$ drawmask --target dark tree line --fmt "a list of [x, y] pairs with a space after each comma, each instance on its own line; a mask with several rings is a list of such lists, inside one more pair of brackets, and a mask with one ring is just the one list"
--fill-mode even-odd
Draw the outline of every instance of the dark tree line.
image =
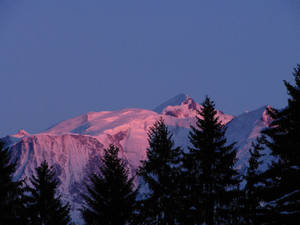
[[[219, 225], [223, 224], [238, 225], [288, 225], [297, 224], [300, 220], [300, 68], [300, 64], [294, 70], [295, 85], [284, 82], [289, 94], [288, 105], [283, 109], [268, 109], [268, 113], [273, 120], [268, 128], [264, 129], [261, 136], [256, 139], [249, 150], [250, 157], [244, 175], [235, 169], [237, 148], [235, 143], [228, 143], [226, 136], [226, 128], [218, 118], [214, 103], [210, 98], [206, 97], [196, 118], [196, 125], [191, 127], [189, 138], [190, 145], [187, 150], [174, 145], [172, 134], [162, 118], [155, 122], [148, 132], [148, 138], [147, 159], [143, 161], [135, 176], [129, 174], [128, 164], [118, 156], [119, 150], [116, 146], [111, 145], [105, 151], [98, 172], [89, 176], [89, 182], [85, 184], [86, 192], [82, 194], [83, 202], [81, 213], [86, 224], [124, 225], [129, 224], [173, 225], [180, 224]], [[16, 163], [10, 163], [9, 151], [0, 144], [0, 224], [70, 224], [69, 205], [62, 202], [61, 197], [57, 191], [58, 183], [53, 169], [44, 161], [36, 170], [35, 174], [29, 179], [31, 185], [27, 185], [22, 181], [14, 181], [12, 176], [15, 170]], [[266, 146], [270, 149], [273, 160], [265, 171], [261, 167]], [[140, 182], [140, 186], [136, 186], [135, 180]]]
[[23, 220], [23, 206], [24, 208], [23, 199], [23, 188], [22, 190], [23, 181], [13, 181], [13, 175], [16, 169], [16, 163], [10, 163], [10, 159], [9, 150], [4, 148], [4, 143], [0, 142], [0, 224], [21, 224]]
[[266, 201], [267, 216], [266, 219], [265, 224], [294, 224], [300, 222], [300, 184], [299, 180], [300, 174], [300, 65], [297, 65], [293, 74], [295, 82], [295, 86], [285, 81], [284, 82], [289, 95], [288, 104], [284, 109], [279, 110], [277, 109], [269, 110], [269, 113], [273, 119], [271, 126], [262, 132], [270, 139], [267, 139], [266, 144], [272, 151], [272, 155], [276, 158], [264, 175], [266, 186], [266, 190], [264, 194], [264, 201]]

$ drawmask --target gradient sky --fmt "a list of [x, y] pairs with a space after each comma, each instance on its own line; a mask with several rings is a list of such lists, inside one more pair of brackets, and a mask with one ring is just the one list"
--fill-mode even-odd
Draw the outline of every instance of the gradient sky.
[[195, 0], [141, 0], [111, 1], [89, 0], [53, 0], [49, 1], [33, 0], [0, 0], [0, 94], [1, 98], [0, 121], [0, 136], [13, 133], [22, 128], [30, 132], [39, 132], [60, 121], [91, 111], [114, 110], [132, 107], [151, 109], [168, 99], [180, 93], [186, 93], [200, 103], [207, 94], [216, 101], [217, 107], [226, 113], [237, 115], [246, 110], [251, 110], [267, 104], [278, 107], [286, 105], [287, 95], [282, 80], [292, 80], [292, 69], [300, 60], [300, 1], [296, 0], [205, 1]]

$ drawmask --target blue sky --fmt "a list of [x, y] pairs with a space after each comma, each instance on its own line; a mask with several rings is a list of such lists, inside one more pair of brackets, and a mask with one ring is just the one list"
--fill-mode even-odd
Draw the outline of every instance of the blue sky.
[[113, 110], [131, 107], [151, 109], [168, 99], [180, 93], [188, 94], [200, 103], [205, 95], [211, 96], [216, 102], [217, 107], [226, 113], [237, 115], [246, 110], [251, 110], [267, 104], [277, 107], [285, 106], [287, 97], [282, 80], [292, 80], [291, 72], [294, 66], [300, 62], [300, 2], [296, 0], [206, 1], [192, 0], [188, 1], [168, 0], [135, 1], [61, 0], [42, 1], [38, 0], [0, 0], [0, 94], [1, 98], [0, 123], [0, 136], [15, 132], [21, 128], [31, 132], [38, 132], [62, 120], [90, 111]]

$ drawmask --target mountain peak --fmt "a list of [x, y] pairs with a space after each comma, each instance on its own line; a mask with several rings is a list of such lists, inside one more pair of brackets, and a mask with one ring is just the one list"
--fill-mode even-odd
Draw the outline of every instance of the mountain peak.
[[265, 106], [265, 109], [262, 116], [262, 120], [265, 122], [266, 122], [267, 125], [270, 125], [273, 120], [273, 118], [269, 115], [268, 111], [272, 111], [271, 112], [274, 110], [270, 105], [266, 105], [268, 106]]
[[181, 93], [172, 98], [166, 101], [155, 108], [154, 108], [153, 112], [154, 111], [160, 114], [161, 114], [164, 109], [168, 106], [173, 106], [180, 105], [184, 102], [189, 99], [193, 99], [186, 94]]
[[31, 135], [23, 129], [21, 129], [18, 131], [19, 132], [12, 136], [19, 138], [22, 138], [26, 136], [27, 136]]

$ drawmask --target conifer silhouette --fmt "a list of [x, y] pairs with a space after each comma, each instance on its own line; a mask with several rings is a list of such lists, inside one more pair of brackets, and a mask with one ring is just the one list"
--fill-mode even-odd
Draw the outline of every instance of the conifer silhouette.
[[250, 225], [260, 225], [263, 213], [263, 209], [261, 204], [263, 200], [262, 191], [264, 189], [263, 182], [262, 171], [260, 171], [259, 166], [263, 163], [262, 159], [264, 147], [265, 138], [262, 136], [257, 138], [255, 142], [252, 142], [252, 146], [249, 150], [250, 154], [250, 157], [248, 161], [248, 166], [246, 170], [246, 173], [244, 177], [246, 184], [243, 190], [244, 197], [244, 201], [240, 202], [242, 210], [243, 218], [245, 220], [245, 224]]
[[273, 121], [268, 128], [262, 132], [267, 136], [267, 146], [272, 150], [272, 155], [276, 158], [270, 168], [266, 171], [265, 176], [266, 189], [265, 194], [266, 207], [269, 211], [268, 216], [265, 216], [266, 219], [265, 224], [295, 224], [296, 221], [300, 221], [300, 184], [299, 180], [300, 174], [300, 65], [297, 65], [293, 73], [295, 84], [294, 86], [286, 81], [284, 83], [287, 89], [289, 95], [288, 104], [286, 107], [280, 110], [276, 109], [268, 109], [269, 114], [273, 119]]
[[179, 192], [180, 184], [179, 179], [180, 172], [179, 163], [181, 151], [180, 147], [174, 147], [174, 143], [170, 132], [165, 124], [163, 119], [159, 118], [149, 130], [148, 135], [149, 148], [147, 150], [147, 159], [143, 161], [138, 173], [141, 177], [141, 180], [148, 189], [148, 191], [141, 202], [143, 207], [140, 213], [143, 220], [143, 224], [163, 224], [168, 225], [175, 224], [178, 219], [179, 213], [178, 211], [180, 206], [179, 201]]
[[36, 168], [35, 172], [30, 179], [30, 181], [32, 186], [27, 188], [29, 192], [27, 205], [29, 216], [30, 214], [30, 220], [29, 224], [40, 225], [65, 225], [70, 224], [70, 218], [69, 213], [70, 209], [69, 204], [63, 204], [60, 196], [57, 192], [58, 185], [58, 181], [55, 176], [55, 172], [53, 167], [49, 167], [47, 162], [43, 161], [40, 166]]
[[188, 153], [184, 154], [183, 166], [185, 173], [186, 187], [185, 196], [188, 224], [205, 224], [209, 225], [218, 224], [233, 224], [235, 219], [234, 212], [234, 204], [235, 192], [238, 188], [239, 182], [237, 171], [233, 168], [236, 161], [236, 154], [235, 143], [228, 144], [225, 136], [226, 128], [220, 123], [214, 103], [209, 97], [206, 97], [196, 119], [196, 127], [192, 126], [189, 136], [191, 146]]
[[115, 147], [114, 145], [110, 145], [109, 148], [104, 150], [105, 152], [104, 156], [102, 160], [102, 165], [99, 165], [99, 174], [94, 174], [90, 176], [90, 182], [86, 186], [87, 192], [82, 195], [85, 205], [81, 211], [82, 212], [82, 216], [86, 224], [96, 225], [100, 224], [107, 225], [122, 225], [129, 224], [133, 217], [134, 210], [135, 210], [137, 190], [134, 189], [133, 178], [135, 177], [129, 178], [129, 174], [126, 162], [118, 157], [119, 148]]
[[26, 218], [24, 218], [24, 206], [23, 185], [23, 181], [14, 181], [13, 176], [16, 169], [16, 163], [11, 162], [10, 155], [8, 148], [4, 149], [4, 143], [0, 140], [0, 224], [10, 225], [19, 224], [26, 224]]

